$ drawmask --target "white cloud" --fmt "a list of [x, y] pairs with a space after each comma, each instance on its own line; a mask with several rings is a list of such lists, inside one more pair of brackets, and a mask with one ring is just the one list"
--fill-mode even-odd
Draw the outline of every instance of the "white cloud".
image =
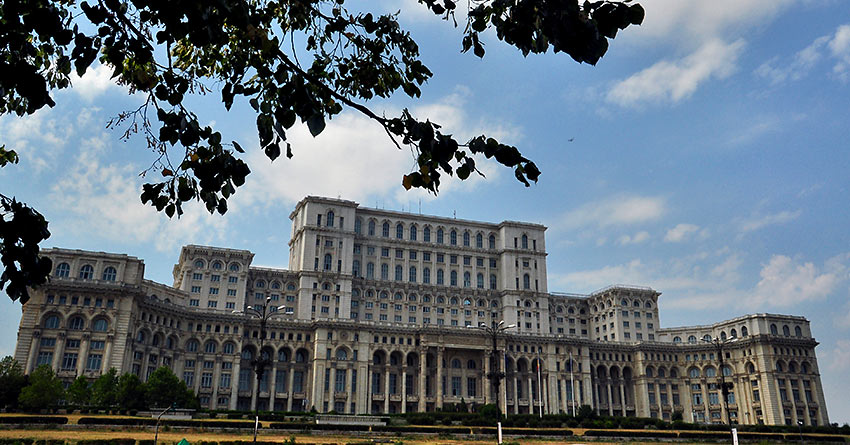
[[[850, 329], [850, 300], [838, 310], [833, 321], [835, 326], [842, 329]], [[845, 295], [844, 298], [846, 301], [850, 296], [850, 295]], [[847, 292], [850, 294], [850, 291]]]
[[89, 68], [81, 78], [73, 70], [71, 77], [72, 91], [76, 92], [86, 102], [90, 103], [111, 89], [124, 90], [121, 92], [126, 94], [127, 89], [117, 84], [112, 78], [113, 69], [106, 65], [98, 64]]
[[619, 238], [617, 242], [621, 245], [639, 244], [644, 242], [648, 240], [650, 236], [647, 231], [641, 231], [631, 235], [624, 235]]
[[816, 38], [812, 43], [802, 50], [798, 52], [787, 62], [777, 56], [765, 62], [755, 70], [755, 75], [767, 79], [773, 86], [789, 81], [798, 81], [806, 77], [817, 64], [826, 57], [831, 57], [834, 61], [832, 72], [839, 79], [843, 81], [850, 79], [850, 23], [838, 27], [834, 33]]
[[846, 24], [839, 27], [836, 31], [832, 39], [829, 43], [831, 54], [837, 60], [835, 65], [833, 71], [841, 80], [846, 81], [850, 78], [850, 24]]
[[664, 238], [664, 242], [681, 242], [688, 238], [690, 235], [695, 233], [699, 231], [699, 226], [692, 224], [685, 223], [681, 223], [668, 230]]
[[666, 203], [663, 197], [624, 195], [618, 195], [595, 202], [590, 202], [564, 214], [556, 221], [549, 223], [550, 227], [555, 230], [565, 230], [591, 226], [596, 227], [621, 226], [654, 221], [660, 218], [666, 211]]
[[754, 215], [739, 222], [740, 231], [745, 233], [761, 229], [769, 225], [782, 224], [789, 222], [797, 218], [801, 215], [801, 211], [798, 210], [793, 212], [789, 211], [783, 211], [778, 213], [765, 215]]
[[848, 278], [847, 255], [837, 256], [827, 261], [823, 268], [818, 268], [812, 262], [800, 263], [789, 257], [782, 255], [774, 255], [767, 264], [763, 266], [760, 272], [761, 279], [745, 304], [751, 307], [773, 306], [778, 307], [787, 307], [806, 302], [824, 299], [834, 291], [838, 285]]
[[34, 114], [22, 117], [7, 115], [0, 117], [0, 134], [2, 138], [0, 143], [5, 144], [7, 149], [15, 150], [19, 157], [19, 164], [11, 168], [28, 170], [37, 175], [57, 168], [57, 162], [67, 143], [68, 139], [74, 135], [77, 128], [88, 123], [91, 119], [91, 113], [97, 109], [85, 108], [79, 110], [76, 116], [63, 115], [50, 108], [45, 107]]
[[[304, 126], [296, 125], [287, 134], [293, 149], [293, 159], [287, 159], [283, 156], [273, 163], [259, 150], [248, 150], [246, 162], [252, 167], [252, 173], [235, 197], [235, 206], [253, 205], [268, 206], [289, 205], [308, 195], [339, 196], [366, 203], [369, 197], [392, 195], [401, 203], [417, 199], [434, 199], [433, 195], [421, 190], [405, 191], [401, 185], [403, 174], [414, 171], [415, 155], [407, 148], [399, 149], [394, 146], [380, 125], [368, 118], [352, 112], [345, 112], [327, 123], [325, 130], [314, 139]], [[494, 119], [473, 119], [465, 113], [463, 106], [469, 93], [467, 89], [461, 87], [453, 94], [433, 104], [424, 105], [411, 110], [415, 116], [429, 119], [442, 125], [442, 130], [465, 142], [469, 137], [484, 133], [505, 143], [516, 143], [521, 137], [520, 131]], [[502, 167], [491, 160], [477, 159], [476, 165], [486, 176], [486, 180], [473, 173], [465, 182], [444, 174], [441, 178], [440, 195], [460, 190], [467, 192], [479, 185], [498, 180]]]
[[141, 186], [137, 167], [131, 164], [104, 164], [101, 159], [111, 147], [111, 136], [104, 132], [93, 131], [90, 136], [79, 141], [79, 151], [75, 161], [57, 179], [51, 189], [50, 200], [59, 217], [51, 220], [51, 228], [68, 234], [72, 233], [85, 237], [87, 241], [102, 239], [126, 243], [151, 243], [159, 251], [171, 251], [180, 245], [192, 242], [205, 243], [222, 239], [226, 231], [226, 216], [210, 215], [201, 204], [190, 203], [185, 206], [183, 217], [171, 220], [148, 205], [143, 205], [140, 200]]
[[662, 60], [649, 67], [614, 85], [606, 96], [606, 101], [622, 106], [636, 106], [645, 103], [676, 103], [691, 96], [701, 84], [713, 78], [723, 79], [731, 75], [735, 70], [735, 64], [744, 47], [743, 39], [728, 43], [719, 40], [710, 40], [690, 55], [678, 60]]
[[841, 373], [846, 375], [846, 371], [850, 370], [850, 340], [846, 339], [838, 339], [834, 348], [823, 356], [827, 365], [826, 367], [831, 371], [837, 373]]

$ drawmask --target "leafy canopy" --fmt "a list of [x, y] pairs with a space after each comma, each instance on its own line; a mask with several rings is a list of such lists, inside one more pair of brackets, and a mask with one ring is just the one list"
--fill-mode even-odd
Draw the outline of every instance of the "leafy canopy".
[[29, 375], [29, 385], [22, 389], [19, 396], [19, 405], [26, 410], [35, 411], [55, 406], [63, 397], [65, 392], [61, 381], [57, 378], [52, 369], [49, 365], [40, 365]]
[[[121, 113], [109, 124], [126, 127], [124, 138], [139, 132], [155, 155], [140, 200], [171, 216], [181, 214], [183, 203], [199, 199], [210, 212], [226, 213], [228, 200], [245, 181], [250, 169], [237, 153], [244, 153], [242, 146], [204, 123], [185, 100], [192, 94], [217, 93], [228, 111], [236, 101], [246, 101], [255, 113], [260, 147], [269, 159], [295, 155], [286, 133], [298, 121], [318, 137], [328, 120], [347, 109], [362, 113], [381, 126], [396, 147], [409, 146], [415, 158], [415, 167], [401, 178], [402, 186], [438, 192], [443, 175], [454, 175], [463, 180], [478, 171], [473, 155], [482, 155], [512, 169], [517, 180], [526, 185], [539, 179], [540, 169], [516, 148], [483, 135], [461, 142], [443, 131], [439, 124], [413, 115], [408, 109], [391, 118], [366, 106], [371, 99], [389, 97], [399, 91], [412, 98], [420, 97], [420, 86], [434, 75], [419, 58], [419, 46], [399, 24], [397, 14], [376, 14], [347, 8], [340, 0], [6, 0], [0, 11], [0, 114], [28, 115], [46, 106], [54, 106], [53, 91], [69, 87], [71, 70], [82, 76], [97, 60], [112, 69], [114, 78], [145, 99], [139, 108]], [[482, 58], [486, 54], [481, 34], [492, 29], [498, 39], [526, 54], [565, 53], [579, 63], [597, 64], [619, 30], [643, 21], [644, 11], [640, 5], [616, 1], [540, 0], [469, 0], [460, 48]], [[27, 300], [26, 286], [39, 285], [50, 270], [50, 263], [38, 257], [37, 243], [49, 236], [45, 222], [31, 216], [29, 227], [2, 227], [4, 271], [0, 288], [8, 281], [12, 299]], [[437, 16], [456, 25], [455, 0], [417, 0]], [[3, 223], [33, 211], [3, 196]], [[17, 162], [17, 152], [0, 144], [0, 166]]]

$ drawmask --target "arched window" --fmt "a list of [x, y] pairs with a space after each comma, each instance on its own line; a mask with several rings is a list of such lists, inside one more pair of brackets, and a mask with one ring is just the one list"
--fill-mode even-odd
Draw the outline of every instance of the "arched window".
[[795, 326], [795, 336], [798, 337], [802, 337], [802, 330], [800, 326]]
[[417, 230], [416, 226], [412, 225], [411, 225], [409, 229], [409, 239], [412, 241], [416, 241], [417, 239]]
[[252, 360], [254, 356], [252, 350], [246, 348], [242, 350], [241, 359], [246, 360]]
[[404, 233], [404, 229], [402, 224], [400, 223], [398, 223], [396, 227], [396, 238], [399, 239], [403, 239]]
[[727, 365], [724, 365], [722, 369], [722, 375], [726, 377], [727, 377], [731, 376], [733, 372], [731, 367]]
[[76, 330], [80, 330], [84, 329], [85, 322], [84, 321], [82, 317], [78, 316], [73, 316], [70, 320], [68, 325], [69, 329]]
[[70, 265], [67, 263], [63, 262], [58, 265], [55, 272], [55, 276], [62, 278], [68, 278], [70, 274]]
[[645, 308], [650, 309], [652, 308], [652, 303], [648, 301], [645, 304]]
[[692, 378], [697, 378], [700, 376], [700, 372], [698, 368], [694, 367], [689, 369], [689, 377]]
[[673, 339], [673, 343], [682, 343], [682, 338], [679, 336], [675, 336]]
[[730, 331], [730, 337], [734, 339], [735, 338], [737, 338], [737, 333], [736, 329], [732, 328]]
[[776, 325], [775, 324], [771, 324], [770, 327], [770, 333], [773, 335], [778, 335], [778, 329]]
[[388, 238], [389, 236], [389, 234], [390, 226], [388, 222], [384, 222], [382, 225], [382, 237]]
[[423, 241], [426, 242], [430, 242], [431, 240], [431, 232], [430, 227], [426, 226], [423, 230]]
[[360, 277], [360, 261], [356, 259], [352, 261], [352, 275], [355, 277]]
[[347, 350], [343, 348], [338, 348], [336, 352], [336, 360], [340, 361], [344, 361], [348, 359], [348, 357]]
[[257, 280], [254, 285], [255, 288], [265, 288], [265, 281], [263, 280]]
[[489, 237], [488, 241], [489, 249], [495, 249], [495, 240], [496, 242], [495, 236], [491, 234]]
[[752, 374], [756, 372], [756, 371], [755, 367], [753, 363], [748, 363], [747, 365], [747, 369], [748, 373]]
[[235, 351], [235, 344], [231, 342], [228, 342], [224, 344], [223, 349], [223, 353], [226, 354], [233, 354]]
[[99, 318], [94, 321], [92, 327], [93, 331], [100, 332], [106, 332], [108, 328], [108, 321], [102, 318]]
[[624, 299], [622, 299], [621, 302], [621, 306], [625, 306], [625, 307], [629, 306], [628, 300]]
[[368, 235], [370, 236], [374, 236], [375, 234], [375, 221], [370, 220], [368, 223]]
[[476, 369], [477, 366], [475, 360], [471, 359], [469, 359], [467, 365], [467, 369], [472, 369], [472, 370]]
[[381, 365], [383, 362], [383, 353], [381, 352], [375, 352], [373, 355], [373, 365]]
[[296, 363], [305, 363], [306, 361], [306, 352], [303, 350], [299, 350], [296, 352], [295, 359]]
[[290, 361], [290, 352], [288, 348], [281, 348], [278, 352], [278, 360], [279, 362], [283, 362], [285, 363]]
[[415, 266], [410, 266], [409, 271], [409, 282], [416, 282], [417, 276], [417, 270]]
[[408, 295], [408, 301], [412, 302], [416, 302], [417, 301], [417, 297], [416, 294], [412, 293]]
[[358, 219], [355, 219], [354, 228], [355, 233], [357, 234], [361, 234], [362, 226], [362, 221], [360, 218], [356, 218]]
[[59, 328], [59, 325], [60, 321], [58, 316], [56, 315], [49, 315], [44, 321], [44, 328], [49, 329], [55, 329]]
[[463, 234], [463, 246], [468, 247], [470, 246], [470, 233], [465, 231]]
[[140, 330], [140, 331], [137, 332], [136, 341], [136, 342], [140, 343], [144, 343], [146, 339], [146, 337], [145, 332]]
[[442, 269], [438, 269], [437, 272], [437, 284], [439, 285], [443, 285], [444, 283], [444, 272]]
[[374, 263], [370, 262], [368, 264], [367, 262], [366, 273], [366, 278], [369, 279], [374, 279]]
[[457, 245], [457, 234], [455, 230], [452, 230], [450, 233], [450, 245]]
[[402, 281], [403, 277], [403, 269], [401, 265], [396, 265], [395, 268], [395, 281]]
[[636, 300], [633, 301], [633, 306], [636, 307], [640, 307], [640, 301]]
[[426, 303], [430, 303], [432, 299], [431, 300], [431, 296], [427, 295], [424, 296], [422, 301]]
[[693, 344], [697, 343], [697, 339], [696, 336], [692, 335], [691, 334], [688, 338], [688, 342], [689, 344]]
[[784, 370], [784, 366], [782, 361], [777, 361], [776, 364], [776, 371], [779, 372], [783, 372]]
[[216, 342], [211, 340], [205, 343], [204, 349], [205, 353], [211, 354], [216, 352], [217, 346]]
[[403, 297], [401, 293], [398, 292], [394, 294], [394, 300], [401, 301], [399, 300], [403, 300]]
[[490, 289], [494, 289], [493, 290], [497, 289], [497, 278], [495, 274], [491, 274], [490, 277]]
[[807, 362], [803, 362], [801, 365], [801, 373], [806, 374], [808, 374], [810, 369], [809, 370], [809, 365]]
[[199, 341], [195, 339], [190, 339], [186, 344], [186, 348], [187, 352], [197, 352], [199, 348]]
[[170, 350], [174, 348], [175, 342], [174, 338], [172, 337], [168, 337], [166, 340], [166, 348]]
[[482, 273], [478, 273], [477, 275], [477, 279], [476, 284], [477, 284], [477, 288], [482, 289], [484, 288], [484, 276]]
[[278, 281], [273, 281], [271, 285], [271, 289], [278, 290], [282, 287]]
[[741, 333], [742, 337], [747, 337], [748, 335], [748, 329], [746, 326], [742, 326], [741, 329]]
[[784, 325], [783, 328], [783, 335], [787, 337], [791, 336], [790, 335], [790, 329], [788, 325]]
[[530, 278], [529, 274], [524, 274], [523, 277], [523, 289], [527, 289], [526, 290], [530, 289]]
[[437, 231], [437, 243], [439, 244], [443, 244], [444, 242], [444, 232], [442, 228], [438, 228]]
[[240, 269], [240, 264], [236, 262], [232, 262], [229, 266], [229, 270], [232, 272], [238, 272]]
[[195, 268], [204, 268], [205, 266], [205, 264], [203, 260], [199, 259], [197, 260], [195, 260], [194, 265]]
[[721, 340], [725, 340], [727, 339], [727, 335], [725, 331], [721, 331], [721, 335], [720, 336]]
[[789, 362], [788, 367], [788, 372], [792, 373], [796, 373], [797, 372], [797, 368], [796, 363], [792, 361], [793, 362]]
[[645, 373], [647, 377], [653, 377], [654, 375], [654, 368], [650, 366], [645, 368]]
[[521, 248], [524, 249], [528, 249], [528, 236], [524, 234], [523, 234], [521, 238]]
[[483, 235], [479, 233], [479, 234], [476, 235], [476, 248], [483, 248]]
[[470, 287], [471, 285], [471, 275], [468, 271], [463, 273], [463, 287]]
[[221, 262], [219, 261], [214, 261], [216, 262], [212, 263], [212, 268], [215, 270], [221, 270], [222, 268], [223, 267]]
[[457, 297], [451, 297], [450, 300], [450, 304], [453, 305], [458, 305], [459, 303], [459, 301]]
[[331, 210], [329, 210], [327, 214], [327, 227], [333, 227], [334, 225], [334, 221], [335, 215], [333, 211]]
[[466, 306], [471, 306], [471, 300], [469, 298], [465, 298], [463, 301], [463, 305]]
[[455, 358], [456, 359], [452, 359], [451, 363], [451, 367], [454, 369], [461, 369], [461, 362], [459, 359]]
[[324, 259], [323, 266], [324, 271], [328, 271], [332, 270], [332, 255], [330, 254], [325, 254]]
[[93, 266], [87, 264], [83, 266], [82, 266], [79, 272], [79, 278], [82, 279], [88, 280], [93, 279], [94, 270]]
[[703, 336], [702, 340], [708, 342], [712, 341], [711, 335], [707, 334]]
[[457, 279], [458, 279], [457, 275], [457, 271], [452, 270], [450, 274], [450, 285], [453, 286], [457, 286]]
[[430, 284], [430, 270], [428, 267], [424, 267], [426, 268], [423, 268], [423, 283], [426, 284]]

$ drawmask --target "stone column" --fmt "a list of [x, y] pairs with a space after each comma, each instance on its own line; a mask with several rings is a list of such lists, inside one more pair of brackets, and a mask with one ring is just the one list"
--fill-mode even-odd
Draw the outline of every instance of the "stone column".
[[291, 367], [288, 371], [288, 377], [289, 381], [287, 389], [288, 393], [287, 406], [287, 411], [291, 412], [293, 407], [294, 389], [294, 371]]
[[[534, 397], [534, 392], [532, 391], [533, 387], [533, 382], [532, 377], [529, 376], [527, 379], [528, 389], [528, 396], [530, 411], [531, 414], [535, 414], [536, 405], [536, 401]], [[538, 397], [539, 395], [539, 387], [538, 389]]]
[[391, 372], [387, 366], [384, 373], [384, 414], [389, 414], [390, 394], [389, 395], [390, 387], [390, 381], [389, 377]]
[[612, 387], [609, 379], [605, 386], [606, 388], [607, 398], [608, 410], [609, 416], [613, 416], [613, 406], [612, 391]]
[[62, 357], [64, 352], [65, 342], [65, 333], [60, 332], [57, 336], [56, 343], [54, 350], [54, 354], [53, 361], [52, 365], [54, 372], [59, 372], [62, 361]]
[[406, 381], [407, 371], [405, 366], [402, 371], [402, 402], [401, 411], [402, 413], [406, 413], [407, 390]]
[[213, 374], [213, 380], [212, 384], [213, 390], [211, 398], [211, 406], [213, 406], [217, 409], [219, 409], [218, 404], [218, 394], [220, 386], [221, 366], [221, 357], [216, 357]]
[[33, 338], [31, 344], [30, 352], [28, 356], [26, 365], [24, 371], [24, 373], [28, 375], [34, 369], [37, 357], [38, 350], [40, 345], [40, 331], [33, 331]]
[[77, 376], [81, 376], [84, 375], [86, 364], [86, 359], [90, 338], [90, 334], [84, 334], [81, 341], [80, 346], [76, 372]]
[[442, 390], [443, 388], [443, 369], [444, 351], [443, 347], [438, 348], [437, 361], [437, 380], [435, 389], [436, 393], [436, 405], [435, 409], [441, 409], [443, 406], [443, 401], [444, 395]]
[[427, 352], [421, 352], [420, 355], [419, 380], [418, 399], [418, 412], [426, 412], [426, 392]]
[[518, 414], [519, 412], [519, 408], [518, 410], [519, 405], [518, 388], [518, 383], [519, 379], [520, 378], [516, 377], [512, 379], [513, 386], [514, 402], [514, 414]]
[[620, 399], [621, 411], [623, 417], [627, 416], [626, 415], [626, 407], [625, 392], [624, 383], [620, 382], [618, 386], [620, 395]]
[[277, 369], [273, 364], [267, 372], [270, 373], [268, 379], [269, 385], [268, 383], [269, 394], [268, 411], [274, 411], [274, 403], [276, 391], [276, 379]]
[[105, 347], [104, 357], [102, 365], [101, 373], [107, 372], [111, 367], [112, 353], [114, 340], [114, 336], [110, 334], [107, 337]]
[[[493, 382], [489, 380], [483, 380], [483, 382], [486, 381], [486, 390], [484, 390], [484, 403], [487, 404], [491, 403], [491, 391], [493, 388], [492, 383]], [[493, 353], [489, 351], [485, 351], [484, 366], [484, 379], [486, 379], [486, 377], [490, 372], [490, 358]]]
[[234, 361], [233, 372], [231, 378], [231, 392], [230, 409], [235, 410], [237, 406], [238, 396], [238, 392], [240, 376], [241, 360]]

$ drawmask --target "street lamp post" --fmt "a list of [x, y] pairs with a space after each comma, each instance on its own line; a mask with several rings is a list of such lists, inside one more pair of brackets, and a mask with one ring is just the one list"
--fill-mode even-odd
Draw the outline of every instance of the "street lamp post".
[[490, 381], [493, 388], [497, 407], [501, 411], [499, 404], [500, 396], [500, 382], [505, 376], [505, 372], [501, 371], [497, 344], [499, 335], [510, 329], [514, 328], [515, 324], [505, 325], [504, 319], [494, 326], [488, 326], [484, 323], [480, 323], [477, 328], [482, 330], [491, 337], [492, 342], [491, 360], [495, 368], [486, 375]]
[[721, 339], [716, 337], [710, 340], [704, 339], [702, 340], [710, 343], [715, 347], [719, 360], [721, 387], [721, 392], [726, 413], [726, 421], [727, 425], [731, 425], [731, 416], [728, 405], [728, 395], [730, 391], [734, 386], [733, 382], [727, 383], [725, 380], [724, 367], [724, 359], [723, 350], [726, 345], [736, 340], [734, 339]]
[[257, 378], [255, 392], [255, 396], [256, 402], [254, 406], [255, 416], [255, 421], [253, 437], [253, 443], [256, 443], [259, 423], [259, 411], [260, 385], [266, 368], [270, 363], [272, 359], [263, 357], [264, 342], [266, 335], [266, 325], [269, 319], [275, 316], [283, 314], [280, 312], [285, 306], [278, 306], [275, 311], [269, 311], [269, 305], [271, 301], [271, 297], [266, 297], [266, 304], [259, 307], [253, 306], [247, 306], [244, 311], [233, 311], [234, 314], [240, 314], [250, 316], [258, 319], [260, 323], [260, 344], [258, 352], [256, 356], [251, 362], [254, 367]]

